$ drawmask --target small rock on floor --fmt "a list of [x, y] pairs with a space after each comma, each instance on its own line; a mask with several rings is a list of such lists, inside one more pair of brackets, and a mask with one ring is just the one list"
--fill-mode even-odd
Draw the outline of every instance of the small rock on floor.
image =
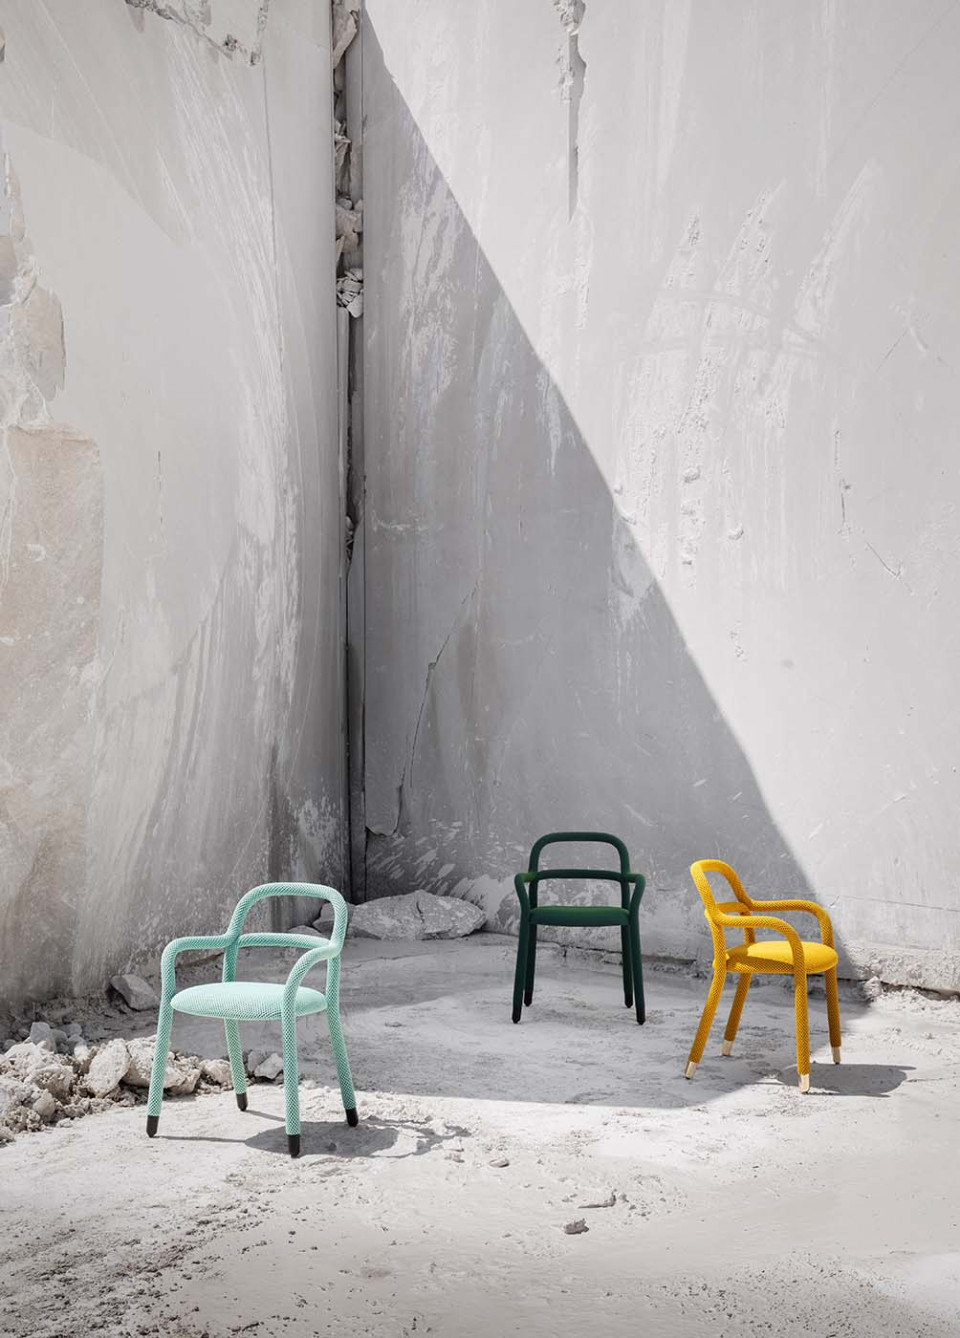
[[584, 1219], [577, 1219], [564, 1225], [564, 1232], [570, 1235], [574, 1235], [586, 1233], [589, 1229]]

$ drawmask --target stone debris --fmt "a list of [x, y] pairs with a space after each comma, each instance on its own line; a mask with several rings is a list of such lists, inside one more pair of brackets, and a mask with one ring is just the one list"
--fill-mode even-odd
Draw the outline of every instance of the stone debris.
[[353, 907], [348, 932], [353, 935], [383, 940], [426, 940], [459, 938], [479, 930], [485, 922], [485, 915], [480, 908], [452, 897], [439, 897], [422, 890], [399, 896], [381, 898]]
[[577, 1219], [567, 1223], [563, 1228], [565, 1233], [569, 1235], [575, 1235], [587, 1233], [589, 1229], [584, 1219]]
[[121, 995], [129, 1007], [137, 1011], [155, 1010], [159, 1008], [160, 999], [150, 984], [141, 977], [134, 974], [123, 974], [113, 977], [110, 981], [111, 988]]
[[[130, 1039], [112, 1038], [99, 1045], [85, 1041], [80, 1023], [72, 1022], [59, 1029], [42, 1020], [17, 1028], [0, 1053], [0, 1144], [11, 1141], [18, 1133], [38, 1131], [44, 1126], [102, 1111], [119, 1104], [134, 1105], [146, 1098], [155, 1049], [155, 1036]], [[169, 1096], [189, 1095], [198, 1090], [218, 1090], [233, 1086], [227, 1058], [207, 1060], [173, 1051], [169, 1054], [163, 1088]], [[259, 1060], [268, 1062], [268, 1071], [273, 1077], [272, 1059], [283, 1069], [278, 1056], [260, 1055]]]
[[232, 1075], [229, 1060], [221, 1058], [210, 1060], [202, 1060], [200, 1064], [200, 1073], [202, 1078], [219, 1087], [232, 1087]]
[[99, 1049], [92, 1061], [85, 1078], [85, 1084], [90, 1093], [95, 1096], [106, 1096], [116, 1088], [125, 1077], [130, 1064], [130, 1055], [125, 1041], [117, 1037]]
[[291, 935], [297, 935], [320, 938], [321, 936], [318, 930], [312, 926], [306, 925], [297, 925], [286, 931]]
[[253, 1077], [267, 1081], [273, 1081], [283, 1072], [283, 1061], [279, 1054], [272, 1053], [260, 1062], [253, 1071]]
[[498, 1158], [489, 1162], [489, 1164], [492, 1168], [501, 1169], [508, 1167], [510, 1163], [509, 1159], [505, 1158]]
[[352, 317], [357, 318], [363, 314], [363, 272], [361, 268], [355, 267], [347, 270], [345, 274], [337, 278], [337, 302], [339, 306], [345, 308]]
[[578, 1205], [582, 1210], [599, 1209], [614, 1207], [617, 1201], [617, 1195], [612, 1190], [608, 1197], [600, 1201], [587, 1203]]
[[361, 0], [333, 0], [332, 9], [332, 67], [336, 68], [358, 32], [358, 19]]

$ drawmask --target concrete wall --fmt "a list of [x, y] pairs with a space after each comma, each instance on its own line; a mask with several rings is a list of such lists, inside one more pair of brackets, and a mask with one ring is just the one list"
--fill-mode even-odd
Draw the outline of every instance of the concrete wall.
[[216, 929], [241, 890], [269, 876], [292, 874], [337, 882], [341, 877], [339, 567], [341, 553], [335, 384], [333, 217], [329, 9], [315, 0], [223, 0], [134, 5], [115, 0], [5, 0], [0, 96], [4, 175], [0, 239], [0, 423], [0, 998], [98, 987], [138, 944], [153, 949], [176, 931]]
[[371, 893], [420, 887], [487, 895], [490, 904], [540, 832], [577, 825], [621, 833], [651, 880], [644, 910], [645, 947], [679, 957], [709, 950], [686, 866], [696, 856], [726, 855], [754, 891], [804, 889], [830, 907], [853, 967], [893, 980], [960, 988], [958, 504], [960, 489], [956, 371], [960, 357], [960, 10], [946, 3], [709, 4], [678, 0], [477, 0], [471, 6], [368, 0], [364, 38], [366, 347], [366, 815]]

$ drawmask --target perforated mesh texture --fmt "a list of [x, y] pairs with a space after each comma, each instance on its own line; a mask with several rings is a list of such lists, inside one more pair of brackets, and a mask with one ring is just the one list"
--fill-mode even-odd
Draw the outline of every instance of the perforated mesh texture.
[[[148, 1117], [159, 1117], [163, 1095], [163, 1084], [174, 1010], [192, 1015], [223, 1017], [235, 1091], [240, 1095], [246, 1088], [238, 1022], [242, 1020], [281, 1020], [287, 1134], [298, 1135], [300, 1130], [296, 1017], [325, 1010], [344, 1108], [355, 1111], [356, 1099], [339, 1016], [339, 960], [347, 925], [347, 905], [338, 891], [319, 885], [279, 882], [254, 888], [239, 901], [224, 935], [187, 937], [171, 941], [164, 951], [161, 963], [162, 994], [147, 1110]], [[309, 897], [330, 902], [334, 910], [334, 927], [330, 939], [269, 933], [242, 934], [245, 917], [257, 901], [272, 896]], [[264, 946], [307, 949], [295, 964], [284, 984], [234, 981], [238, 950]], [[223, 982], [176, 991], [175, 971], [176, 957], [184, 951], [224, 949]], [[328, 964], [325, 993], [300, 985], [307, 972], [321, 960]]]
[[[285, 986], [280, 984], [249, 982], [222, 982], [187, 988], [174, 995], [170, 1002], [175, 1011], [196, 1016], [241, 1021], [258, 1021], [280, 1019]], [[296, 993], [296, 1016], [302, 1016], [326, 1010], [326, 998], [321, 992], [307, 987], [300, 987]]]

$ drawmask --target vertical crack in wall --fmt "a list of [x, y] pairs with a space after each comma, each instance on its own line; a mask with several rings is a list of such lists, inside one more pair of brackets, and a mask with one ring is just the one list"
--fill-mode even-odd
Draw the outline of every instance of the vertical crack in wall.
[[331, 55], [333, 70], [333, 186], [335, 202], [335, 249], [339, 455], [344, 550], [341, 585], [342, 682], [344, 787], [343, 791], [344, 863], [350, 897], [357, 902], [365, 898], [366, 836], [364, 796], [364, 639], [365, 613], [363, 541], [362, 318], [363, 310], [362, 69], [361, 46], [357, 38], [361, 21], [360, 0], [333, 0], [331, 7]]
[[566, 35], [565, 49], [562, 53], [561, 97], [568, 107], [568, 216], [572, 219], [579, 201], [579, 129], [580, 109], [585, 85], [586, 65], [580, 50], [580, 33], [585, 13], [586, 0], [552, 0]]

